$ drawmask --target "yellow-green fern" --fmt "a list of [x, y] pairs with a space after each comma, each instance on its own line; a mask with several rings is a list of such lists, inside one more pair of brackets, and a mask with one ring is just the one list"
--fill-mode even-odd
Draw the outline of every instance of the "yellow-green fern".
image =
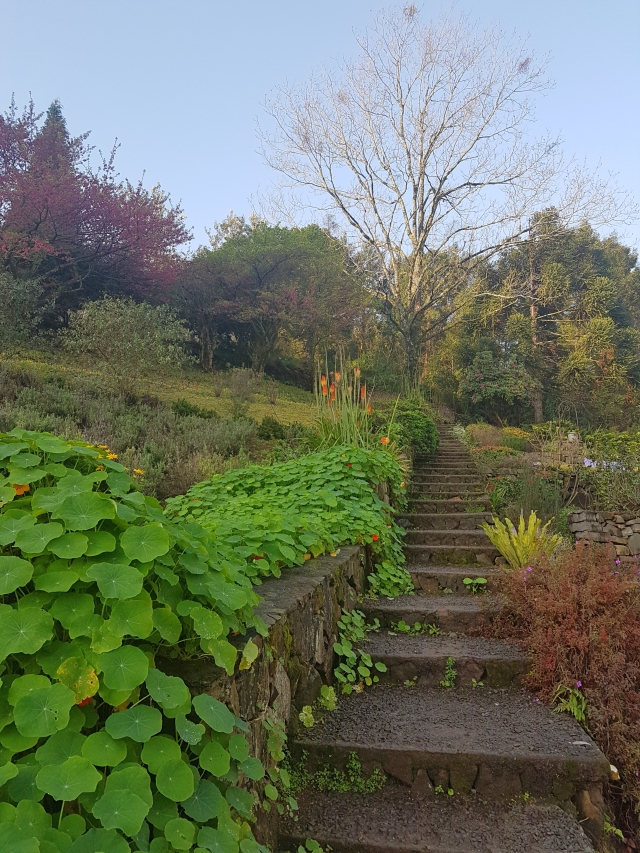
[[518, 568], [530, 563], [533, 558], [545, 555], [550, 556], [561, 540], [560, 535], [551, 535], [546, 532], [550, 522], [541, 527], [541, 522], [537, 517], [535, 512], [531, 512], [527, 525], [521, 515], [517, 531], [509, 519], [505, 519], [505, 524], [496, 517], [492, 518], [493, 526], [485, 523], [482, 526], [492, 543], [507, 560], [511, 568]]

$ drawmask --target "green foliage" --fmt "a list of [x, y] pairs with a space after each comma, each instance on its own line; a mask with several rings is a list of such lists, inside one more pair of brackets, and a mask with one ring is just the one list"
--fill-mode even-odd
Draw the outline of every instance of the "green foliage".
[[161, 368], [184, 366], [188, 360], [184, 347], [189, 335], [183, 321], [179, 319], [168, 306], [153, 306], [147, 303], [136, 304], [131, 300], [106, 298], [99, 301], [87, 303], [81, 310], [71, 314], [68, 327], [63, 337], [64, 346], [71, 352], [88, 356], [104, 375], [108, 385], [114, 390], [134, 390], [141, 376], [150, 374]]
[[377, 570], [369, 579], [373, 588], [387, 590], [411, 583], [409, 574], [402, 567], [404, 559], [400, 542], [401, 531], [392, 520], [389, 507], [378, 499], [371, 486], [385, 480], [390, 483], [395, 494], [401, 494], [400, 483], [402, 472], [394, 458], [386, 452], [343, 447], [335, 447], [287, 462], [266, 467], [250, 466], [195, 485], [184, 496], [168, 499], [165, 511], [168, 517], [197, 522], [205, 528], [216, 544], [219, 558], [230, 561], [241, 573], [259, 583], [259, 578], [272, 575], [279, 576], [283, 567], [299, 565], [311, 556], [333, 551], [341, 545], [361, 543], [370, 545]]
[[451, 688], [455, 687], [455, 681], [457, 676], [457, 672], [455, 668], [455, 659], [452, 657], [448, 657], [446, 662], [444, 679], [440, 682], [440, 686], [444, 688]]
[[[216, 544], [197, 523], [167, 520], [155, 499], [143, 496], [121, 466], [98, 448], [44, 434], [18, 430], [0, 436], [0, 581], [3, 599], [0, 609], [2, 779], [9, 782], [3, 795], [9, 803], [32, 803], [38, 818], [25, 829], [15, 811], [6, 812], [2, 831], [21, 825], [23, 849], [45, 849], [53, 814], [58, 819], [60, 848], [129, 850], [128, 840], [157, 838], [156, 849], [167, 843], [177, 850], [213, 843], [235, 853], [250, 836], [251, 794], [236, 786], [239, 770], [252, 780], [262, 778], [261, 762], [250, 758], [245, 725], [211, 695], [192, 696], [182, 679], [157, 669], [157, 658], [209, 654], [231, 674], [238, 654], [226, 637], [252, 626], [265, 635], [266, 628], [252, 613], [257, 600], [249, 579], [219, 554]], [[64, 803], [74, 803], [67, 816]], [[59, 546], [71, 538], [72, 548]]]
[[439, 445], [439, 437], [433, 418], [424, 409], [424, 405], [421, 400], [415, 398], [399, 399], [395, 408], [394, 418], [400, 427], [402, 445], [413, 448], [417, 454], [426, 454], [433, 453]]
[[563, 712], [571, 714], [588, 732], [588, 710], [586, 698], [579, 688], [580, 683], [575, 687], [569, 687], [563, 684], [558, 685], [552, 701], [558, 705], [553, 709], [557, 712]]
[[339, 794], [350, 793], [371, 794], [381, 789], [385, 781], [385, 776], [379, 769], [375, 769], [369, 777], [365, 778], [362, 771], [362, 766], [355, 752], [350, 752], [347, 758], [344, 772], [334, 767], [326, 766], [317, 771], [311, 778], [311, 786], [321, 791]]
[[463, 579], [463, 582], [467, 588], [471, 590], [474, 595], [487, 589], [487, 579], [479, 577], [474, 579], [468, 577]]
[[533, 404], [533, 396], [538, 384], [529, 374], [522, 364], [513, 359], [494, 359], [492, 351], [484, 351], [476, 355], [472, 363], [463, 373], [460, 382], [460, 394], [469, 401], [472, 411], [483, 414], [492, 413], [497, 409], [503, 412], [500, 404], [506, 404], [510, 407], [516, 403], [525, 404]]
[[256, 434], [258, 439], [266, 440], [270, 440], [274, 439], [279, 440], [284, 440], [286, 436], [286, 432], [284, 427], [275, 417], [267, 416], [262, 419]]
[[377, 618], [372, 625], [367, 625], [365, 616], [361, 611], [353, 610], [350, 612], [344, 611], [338, 623], [338, 642], [334, 643], [334, 651], [341, 660], [339, 664], [334, 668], [334, 676], [342, 684], [342, 693], [349, 694], [355, 689], [357, 693], [366, 686], [370, 686], [379, 681], [379, 677], [374, 672], [386, 672], [386, 666], [379, 662], [373, 663], [370, 656], [356, 644], [366, 640], [368, 630], [378, 630], [379, 624]]
[[550, 556], [560, 542], [560, 536], [546, 533], [550, 521], [540, 528], [541, 522], [537, 517], [535, 512], [531, 512], [526, 526], [524, 516], [520, 517], [517, 530], [507, 518], [503, 524], [497, 517], [493, 517], [493, 527], [485, 522], [481, 525], [492, 543], [507, 560], [512, 569], [523, 567], [534, 559], [545, 555]]
[[35, 279], [18, 279], [5, 270], [0, 270], [0, 353], [8, 351], [14, 346], [19, 344], [32, 343], [38, 326], [44, 314], [44, 290], [41, 282]]
[[524, 465], [520, 475], [519, 489], [515, 486], [510, 502], [520, 504], [523, 514], [528, 517], [530, 513], [535, 511], [542, 522], [551, 521], [559, 517], [563, 509], [562, 474], [554, 471], [548, 471], [528, 465]]
[[187, 400], [179, 398], [179, 399], [171, 403], [171, 409], [178, 417], [198, 417], [207, 420], [214, 418], [216, 413], [211, 410], [203, 408], [192, 404]]

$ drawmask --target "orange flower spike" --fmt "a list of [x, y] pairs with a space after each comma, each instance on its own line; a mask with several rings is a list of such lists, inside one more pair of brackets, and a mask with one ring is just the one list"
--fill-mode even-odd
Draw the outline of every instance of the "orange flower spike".
[[331, 400], [335, 400], [335, 385], [332, 383], [329, 390], [330, 390], [331, 396]]
[[361, 399], [364, 400], [366, 395], [366, 387], [364, 384], [361, 388]]
[[322, 375], [320, 381], [322, 386], [326, 386], [327, 385], [327, 381], [326, 376]]
[[326, 396], [328, 392], [327, 388], [326, 383], [322, 386], [322, 395], [325, 396]]
[[336, 372], [335, 375], [335, 380], [336, 382], [340, 382], [341, 374], [340, 372]]
[[355, 368], [355, 376], [358, 377], [360, 376], [361, 372], [360, 368]]

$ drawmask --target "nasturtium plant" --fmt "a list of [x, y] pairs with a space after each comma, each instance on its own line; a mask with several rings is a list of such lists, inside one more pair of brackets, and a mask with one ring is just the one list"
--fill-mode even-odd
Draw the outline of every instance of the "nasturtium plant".
[[253, 613], [258, 599], [242, 561], [191, 519], [165, 515], [157, 501], [139, 493], [123, 467], [101, 448], [18, 429], [0, 436], [0, 844], [3, 853], [77, 853], [190, 850], [198, 843], [202, 849], [267, 851], [254, 841], [250, 827], [252, 795], [238, 786], [238, 779], [260, 780], [265, 772], [259, 760], [250, 757], [243, 724], [220, 702], [208, 696], [192, 697], [183, 679], [162, 672], [163, 660], [209, 653], [230, 675], [239, 661], [237, 648], [227, 638], [251, 628], [266, 635], [266, 627]]
[[[232, 471], [193, 486], [185, 495], [168, 499], [165, 512], [168, 517], [199, 523], [210, 535], [221, 558], [226, 559], [257, 584], [263, 576], [280, 576], [282, 568], [300, 565], [309, 557], [333, 552], [342, 544], [370, 544], [376, 570], [370, 577], [371, 588], [378, 595], [397, 595], [413, 591], [410, 576], [404, 568], [400, 528], [394, 523], [391, 509], [377, 497], [375, 486], [384, 481], [390, 485], [393, 496], [400, 505], [404, 501], [403, 472], [394, 457], [387, 452], [338, 446], [291, 461], [264, 467], [252, 466]], [[227, 593], [216, 579], [216, 594], [231, 605], [238, 590], [231, 588]]]

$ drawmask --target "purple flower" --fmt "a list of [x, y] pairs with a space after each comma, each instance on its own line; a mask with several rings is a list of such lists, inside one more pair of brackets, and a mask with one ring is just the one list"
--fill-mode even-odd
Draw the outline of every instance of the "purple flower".
[[581, 681], [577, 681], [576, 684], [577, 688], [581, 688], [582, 687], [582, 683]]

